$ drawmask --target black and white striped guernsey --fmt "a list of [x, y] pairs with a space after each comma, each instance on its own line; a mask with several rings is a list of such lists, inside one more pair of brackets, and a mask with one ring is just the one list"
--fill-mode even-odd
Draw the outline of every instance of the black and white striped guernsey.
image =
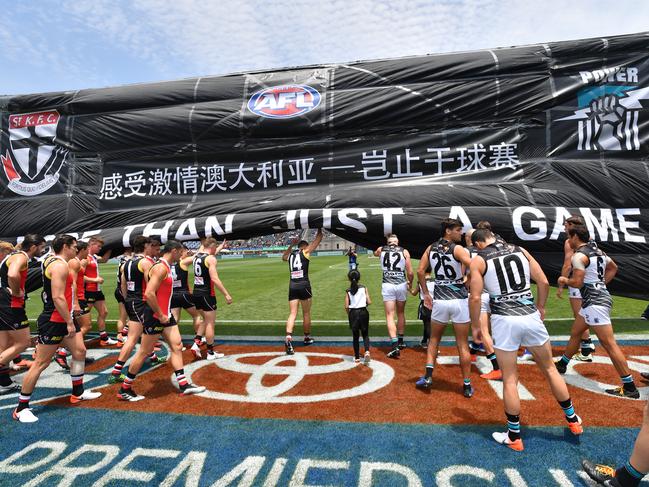
[[380, 258], [382, 273], [382, 282], [396, 285], [401, 284], [406, 282], [406, 268], [405, 249], [397, 245], [388, 245], [382, 247]]
[[455, 258], [454, 253], [457, 244], [444, 239], [440, 239], [431, 245], [429, 255], [429, 264], [435, 280], [433, 299], [438, 300], [464, 299], [468, 298], [468, 291], [464, 283], [464, 275], [462, 271], [462, 263]]
[[575, 255], [579, 254], [584, 255], [589, 259], [585, 269], [584, 282], [580, 290], [582, 297], [582, 308], [593, 306], [604, 306], [612, 309], [613, 302], [612, 298], [606, 286], [604, 278], [605, 274], [605, 270], [609, 260], [608, 256], [593, 242], [589, 242], [575, 251]]
[[172, 288], [173, 286], [173, 294], [181, 294], [189, 292], [188, 279], [188, 270], [183, 269], [179, 262], [170, 265], [170, 271], [173, 281]]
[[504, 245], [496, 242], [479, 251], [478, 255], [486, 261], [486, 269], [484, 275], [484, 286], [490, 297], [491, 315], [518, 316], [523, 316], [531, 314], [537, 311], [533, 296], [530, 287], [530, 271], [529, 262], [526, 256], [519, 247], [508, 244]]

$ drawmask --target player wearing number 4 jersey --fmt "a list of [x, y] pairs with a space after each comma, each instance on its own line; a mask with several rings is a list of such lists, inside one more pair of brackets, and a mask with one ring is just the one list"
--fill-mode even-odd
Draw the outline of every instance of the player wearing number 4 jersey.
[[[537, 262], [526, 250], [516, 246], [499, 246], [493, 233], [485, 228], [473, 232], [472, 241], [479, 254], [470, 261], [470, 315], [475, 326], [480, 326], [481, 293], [485, 287], [490, 296], [491, 319], [493, 344], [503, 376], [504, 405], [508, 423], [508, 431], [504, 433], [493, 433], [494, 440], [518, 452], [524, 449], [520, 433], [520, 401], [518, 393], [517, 353], [520, 346], [526, 346], [533, 356], [537, 365], [550, 385], [553, 394], [564, 411], [570, 431], [576, 435], [582, 434], [581, 418], [575, 413], [566, 384], [554, 366], [552, 359], [552, 351], [548, 333], [543, 323], [544, 309], [549, 289], [548, 280]], [[536, 305], [530, 287], [530, 278], [536, 282], [538, 293]]]
[[602, 346], [608, 354], [622, 381], [622, 387], [606, 390], [607, 394], [636, 399], [640, 399], [640, 394], [635, 385], [625, 357], [615, 339], [611, 322], [610, 313], [612, 306], [612, 299], [605, 285], [613, 279], [617, 271], [617, 265], [605, 254], [601, 250], [591, 243], [588, 229], [584, 226], [574, 226], [568, 229], [568, 240], [574, 252], [572, 259], [572, 277], [568, 278], [563, 276], [558, 281], [560, 285], [579, 288], [582, 298], [582, 305], [580, 313], [584, 318], [585, 323], [580, 327], [576, 321], [572, 328], [571, 336], [564, 354], [555, 364], [560, 373], [565, 373], [571, 358], [578, 349], [582, 334], [589, 326], [595, 333]]
[[[398, 237], [394, 234], [389, 234], [387, 238], [387, 245], [378, 248], [374, 251], [374, 255], [380, 258], [382, 273], [382, 292], [388, 332], [391, 340], [391, 349], [386, 356], [397, 359], [400, 355], [400, 348], [405, 348], [404, 337], [406, 323], [405, 318], [405, 309], [408, 292], [412, 286], [414, 275], [408, 251], [399, 245]], [[395, 312], [397, 316], [395, 323]]]
[[[432, 376], [438, 353], [438, 348], [444, 331], [449, 321], [453, 323], [463, 379], [463, 395], [469, 399], [473, 394], [470, 377], [471, 360], [468, 343], [470, 324], [468, 304], [468, 292], [464, 282], [465, 269], [470, 265], [470, 253], [457, 243], [461, 242], [462, 225], [458, 220], [448, 218], [441, 221], [441, 230], [442, 238], [428, 246], [421, 258], [417, 273], [420, 289], [424, 297], [424, 306], [432, 310], [431, 317], [431, 334], [428, 346], [425, 373], [416, 383], [416, 387], [428, 389], [432, 386]], [[429, 293], [425, 278], [426, 269], [430, 266], [435, 280], [433, 296]]]
[[[292, 336], [299, 306], [301, 305], [303, 317], [304, 345], [310, 345], [315, 342], [311, 335], [311, 316], [312, 292], [308, 272], [311, 253], [317, 248], [323, 237], [322, 229], [318, 229], [315, 239], [310, 243], [304, 240], [292, 242], [282, 255], [282, 260], [289, 263], [290, 278], [289, 283], [289, 316], [286, 323], [286, 331], [285, 346], [286, 354], [293, 355], [294, 351]], [[298, 248], [294, 250], [293, 246], [297, 243]]]

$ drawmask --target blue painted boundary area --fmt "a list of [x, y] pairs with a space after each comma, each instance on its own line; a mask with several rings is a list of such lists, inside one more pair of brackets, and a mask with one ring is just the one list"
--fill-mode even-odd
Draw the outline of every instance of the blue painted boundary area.
[[377, 424], [228, 418], [154, 413], [132, 413], [93, 409], [77, 409], [37, 406], [35, 411], [41, 421], [28, 425], [2, 419], [0, 462], [0, 485], [43, 485], [102, 486], [160, 485], [173, 486], [277, 485], [474, 486], [588, 486], [579, 475], [581, 458], [618, 463], [628, 458], [638, 430], [633, 428], [588, 428], [579, 440], [562, 427], [522, 427], [526, 451], [516, 453], [492, 441], [490, 434], [504, 426], [450, 426], [415, 424]]

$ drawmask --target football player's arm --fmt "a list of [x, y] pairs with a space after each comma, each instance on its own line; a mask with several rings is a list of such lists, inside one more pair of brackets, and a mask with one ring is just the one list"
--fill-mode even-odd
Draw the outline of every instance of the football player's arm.
[[224, 295], [227, 304], [232, 304], [232, 298], [218, 276], [216, 258], [213, 256], [209, 256], [206, 260], [206, 265], [208, 266], [210, 278], [213, 283], [218, 290]]
[[607, 260], [605, 271], [604, 280], [607, 285], [616, 275], [618, 270], [617, 265], [611, 257], [605, 256], [606, 262]]
[[21, 288], [21, 279], [20, 272], [28, 266], [27, 258], [23, 253], [19, 253], [12, 256], [8, 269], [8, 283], [12, 296], [21, 297], [25, 294]]
[[[84, 275], [84, 283], [88, 282], [92, 283], [96, 283], [103, 284], [104, 280], [102, 277], [98, 276], [95, 278], [89, 277], [86, 275]], [[99, 259], [96, 260], [99, 262]]]
[[414, 274], [411, 261], [409, 252], [408, 251], [404, 249], [404, 253], [406, 268], [406, 275], [408, 283], [408, 284], [409, 289], [412, 285], [414, 278]]
[[152, 268], [153, 264], [150, 260], [146, 259], [141, 259], [138, 263], [138, 269], [143, 273], [145, 282], [148, 283], [150, 278], [149, 273], [150, 269]]
[[378, 247], [374, 252], [374, 256], [379, 257], [382, 251], [382, 246]]
[[[574, 251], [570, 246], [568, 241], [566, 240], [564, 244], [564, 260], [562, 266], [561, 273], [561, 277], [568, 277], [571, 267], [571, 262]], [[557, 291], [557, 297], [562, 299], [562, 293], [565, 286], [564, 284], [559, 283]]]
[[542, 320], [545, 318], [545, 304], [546, 304], [549, 292], [549, 282], [539, 263], [524, 249], [521, 249], [525, 255], [529, 262], [530, 268], [530, 276], [537, 286], [537, 294], [536, 305]]
[[457, 245], [454, 248], [453, 254], [456, 260], [462, 264], [462, 275], [466, 274], [470, 269], [471, 255], [467, 249], [461, 246]]
[[310, 254], [311, 253], [317, 249], [323, 238], [323, 232], [322, 228], [319, 228], [316, 234], [316, 236], [314, 240], [309, 244], [305, 252]]
[[120, 287], [121, 293], [124, 298], [126, 298], [127, 294], [127, 284], [126, 280], [125, 271], [126, 264], [121, 267], [120, 273], [121, 275], [120, 283]]
[[226, 249], [226, 244], [227, 240], [225, 238], [222, 243], [217, 246], [216, 251], [214, 255], [218, 255], [225, 247]]
[[80, 307], [77, 297], [78, 296], [77, 291], [77, 281], [78, 273], [80, 269], [80, 263], [77, 259], [73, 259], [68, 262], [69, 269], [72, 279], [72, 292], [75, 299], [73, 299], [73, 309], [76, 311], [80, 311]]
[[470, 287], [471, 291], [469, 298], [469, 308], [472, 325], [476, 330], [481, 328], [481, 323], [480, 319], [481, 311], [481, 296], [484, 286], [483, 274], [486, 268], [486, 264], [483, 258], [478, 256], [471, 260], [469, 270]]
[[589, 262], [589, 258], [585, 255], [579, 252], [573, 254], [571, 261], [572, 273], [571, 277], [569, 278], [563, 276], [559, 278], [559, 284], [563, 284], [570, 287], [579, 288], [583, 286], [585, 274], [585, 270]]
[[283, 261], [288, 261], [293, 248], [294, 242], [291, 242], [287, 248], [283, 253], [282, 258]]
[[112, 253], [112, 249], [110, 250], [108, 250], [101, 255], [97, 255], [96, 257], [98, 262], [101, 263], [106, 263], [110, 258]]
[[420, 260], [419, 265], [417, 270], [417, 274], [419, 286], [421, 292], [424, 297], [424, 306], [432, 310], [432, 298], [428, 289], [426, 280], [425, 275], [429, 265], [429, 257], [431, 246], [428, 246], [422, 256]]
[[189, 266], [193, 263], [193, 256], [189, 256], [179, 261], [179, 265], [183, 270], [187, 271], [189, 270]]

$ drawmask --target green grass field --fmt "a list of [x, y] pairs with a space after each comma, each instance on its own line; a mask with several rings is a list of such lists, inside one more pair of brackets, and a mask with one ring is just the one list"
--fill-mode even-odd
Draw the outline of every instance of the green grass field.
[[[218, 265], [219, 276], [233, 298], [233, 303], [227, 306], [222, 298], [218, 294], [217, 335], [282, 335], [287, 314], [288, 276], [287, 264], [279, 258], [271, 258], [219, 260]], [[348, 285], [347, 276], [347, 258], [342, 256], [317, 256], [312, 258], [309, 272], [314, 296], [312, 314], [315, 336], [343, 336], [349, 334], [344, 307], [344, 292]], [[371, 335], [378, 337], [385, 335], [384, 315], [380, 291], [381, 279], [378, 259], [365, 256], [359, 256], [359, 269], [362, 275], [361, 281], [369, 290], [373, 303], [370, 307]], [[637, 333], [648, 332], [647, 322], [638, 319], [647, 304], [643, 301], [614, 296], [613, 316], [623, 318], [614, 321], [616, 330]], [[566, 292], [560, 301], [552, 289], [546, 308], [546, 323], [551, 334], [566, 334], [570, 328], [572, 314]], [[116, 277], [116, 265], [108, 263], [100, 265], [100, 272], [105, 280], [103, 288], [109, 312], [109, 328], [114, 329], [117, 313], [117, 304], [113, 296]], [[413, 337], [421, 334], [421, 321], [417, 320], [418, 297], [409, 296], [406, 314], [408, 322], [406, 334]], [[41, 310], [41, 301], [37, 293], [33, 293], [27, 307], [28, 316], [33, 323]], [[189, 324], [181, 323], [181, 331], [187, 334], [192, 333]], [[183, 312], [180, 320], [186, 320], [190, 317]], [[299, 326], [295, 332], [302, 332]], [[414, 260], [415, 269], [418, 262]]]

